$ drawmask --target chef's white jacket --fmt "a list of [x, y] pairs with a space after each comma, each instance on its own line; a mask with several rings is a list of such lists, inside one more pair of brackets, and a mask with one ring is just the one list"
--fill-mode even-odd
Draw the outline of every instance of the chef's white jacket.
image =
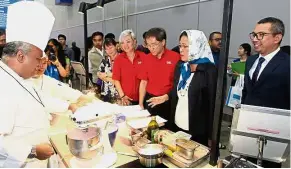
[[83, 95], [81, 92], [70, 87], [66, 84], [59, 81], [46, 75], [43, 75], [36, 78], [30, 78], [29, 80], [33, 82], [33, 87], [40, 91], [44, 92], [46, 94], [55, 98], [58, 98], [72, 103], [77, 101], [77, 99]]
[[80, 91], [73, 89], [66, 84], [63, 83], [55, 79], [45, 75], [43, 75], [36, 78], [31, 78], [25, 81], [31, 85], [36, 89], [43, 99], [45, 105], [45, 109], [47, 113], [64, 112], [68, 110], [68, 108], [69, 104], [72, 103], [76, 102], [79, 97], [83, 95]]
[[47, 167], [47, 160], [42, 161], [35, 159], [29, 161], [27, 158], [31, 151], [32, 145], [37, 145], [41, 143], [49, 143], [48, 134], [49, 123], [48, 116], [44, 109], [44, 104], [38, 93], [29, 85], [16, 73], [1, 61], [0, 62], [0, 126], [0, 168], [5, 167]]

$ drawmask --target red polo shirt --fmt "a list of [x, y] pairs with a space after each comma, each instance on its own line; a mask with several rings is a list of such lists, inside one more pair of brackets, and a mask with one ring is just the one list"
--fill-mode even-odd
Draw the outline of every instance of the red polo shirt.
[[180, 55], [177, 53], [173, 51], [166, 49], [165, 50], [160, 59], [159, 59], [151, 54], [148, 54], [145, 60], [144, 68], [142, 72], [139, 77], [140, 79], [148, 81], [146, 91], [151, 94], [156, 96], [160, 96], [166, 94], [172, 89], [173, 85], [174, 71], [177, 63], [180, 59]]
[[113, 70], [113, 77], [112, 75], [113, 80], [117, 80], [121, 82], [121, 86], [125, 95], [133, 99], [133, 101], [138, 101], [139, 99], [139, 90], [140, 80], [138, 77], [141, 71], [145, 56], [146, 57], [147, 57], [143, 52], [137, 51], [135, 53], [135, 57], [133, 61], [133, 63], [129, 60], [127, 56], [124, 52], [118, 55], [115, 60]]

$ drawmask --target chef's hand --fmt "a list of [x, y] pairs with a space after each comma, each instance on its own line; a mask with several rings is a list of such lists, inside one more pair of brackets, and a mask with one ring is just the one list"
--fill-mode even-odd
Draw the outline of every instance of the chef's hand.
[[157, 105], [161, 104], [167, 101], [169, 98], [167, 94], [164, 94], [166, 95], [155, 97], [153, 97], [146, 101], [148, 104], [148, 106], [152, 107], [152, 108], [156, 106]]
[[125, 95], [125, 96], [121, 98], [121, 103], [123, 106], [127, 106], [131, 104], [131, 101], [134, 99], [132, 99]]
[[79, 105], [75, 103], [71, 103], [68, 108], [68, 110], [70, 110], [74, 113], [80, 106]]
[[42, 143], [44, 144], [40, 144], [36, 146], [36, 158], [40, 160], [45, 160], [49, 158], [50, 158], [50, 156], [54, 154], [54, 150], [51, 145], [47, 143]]

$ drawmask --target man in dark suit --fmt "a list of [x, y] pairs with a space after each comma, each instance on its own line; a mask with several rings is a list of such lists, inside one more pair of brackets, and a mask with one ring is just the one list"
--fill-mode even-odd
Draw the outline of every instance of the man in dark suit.
[[[290, 110], [290, 56], [280, 50], [280, 44], [284, 35], [285, 30], [284, 25], [282, 21], [276, 18], [271, 17], [267, 17], [259, 21], [256, 25], [254, 31], [250, 35], [255, 50], [259, 54], [248, 57], [246, 64], [245, 79], [245, 83], [243, 91], [242, 100], [242, 104], [275, 108], [284, 109]], [[281, 167], [281, 164], [266, 161], [263, 162], [263, 167], [274, 167], [276, 168]], [[256, 159], [249, 158], [250, 161], [256, 162]]]
[[253, 42], [255, 51], [259, 54], [249, 57], [248, 58], [246, 64], [245, 83], [244, 90], [243, 88], [242, 104], [252, 105], [259, 106], [277, 108], [290, 110], [290, 56], [280, 50], [280, 44], [284, 35], [285, 30], [284, 25], [282, 21], [276, 18], [270, 17], [263, 19], [259, 21], [255, 27], [254, 31], [250, 34], [250, 38]]

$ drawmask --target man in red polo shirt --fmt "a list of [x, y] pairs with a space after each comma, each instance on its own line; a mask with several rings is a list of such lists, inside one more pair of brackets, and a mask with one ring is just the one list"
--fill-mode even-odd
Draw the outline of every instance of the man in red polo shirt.
[[141, 107], [146, 109], [153, 115], [158, 115], [166, 119], [168, 119], [170, 111], [170, 106], [168, 101], [161, 104], [158, 104], [165, 100], [168, 100], [168, 94], [173, 86], [174, 70], [177, 63], [180, 59], [180, 57], [177, 53], [167, 49], [166, 47], [166, 31], [161, 28], [152, 28], [147, 32], [146, 36], [146, 40], [147, 46], [151, 53], [145, 58], [145, 62], [144, 67], [139, 77], [141, 80], [139, 92], [140, 93], [139, 104]]

